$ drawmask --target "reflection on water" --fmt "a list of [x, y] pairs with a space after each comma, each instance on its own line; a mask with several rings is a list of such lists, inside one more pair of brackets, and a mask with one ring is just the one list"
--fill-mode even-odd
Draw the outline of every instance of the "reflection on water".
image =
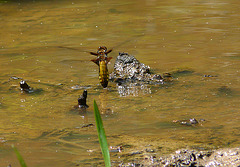
[[[232, 0], [202, 1], [158, 1], [152, 0], [115, 2], [106, 0], [102, 1], [63, 1], [28, 1], [18, 2], [14, 1], [0, 2], [0, 67], [0, 90], [1, 94], [0, 101], [0, 166], [18, 166], [16, 158], [10, 148], [10, 144], [16, 144], [29, 166], [71, 166], [76, 165], [90, 166], [103, 163], [101, 155], [95, 126], [86, 126], [91, 124], [95, 125], [93, 111], [93, 98], [97, 101], [101, 111], [108, 139], [111, 146], [117, 146], [122, 145], [125, 153], [137, 150], [144, 150], [146, 145], [152, 145], [160, 153], [167, 153], [186, 146], [204, 148], [231, 147], [239, 145], [239, 97], [240, 93], [239, 80], [239, 48], [240, 44], [239, 37], [239, 8], [240, 2]], [[130, 86], [128, 94], [121, 94], [123, 88], [110, 81], [107, 89], [102, 89], [98, 79], [98, 69], [96, 65], [90, 62], [89, 52], [102, 45], [113, 48], [111, 55], [113, 59], [109, 65], [109, 72], [113, 72], [113, 65], [119, 52], [127, 52], [135, 57], [141, 62], [148, 65], [158, 74], [173, 72], [173, 80], [172, 84], [154, 85], [147, 85], [143, 88]], [[74, 111], [72, 106], [77, 105], [77, 99], [84, 89], [88, 90], [87, 108], [85, 112]], [[202, 126], [188, 127], [172, 123], [173, 120], [186, 120], [191, 118], [202, 119], [206, 120]], [[34, 90], [42, 90], [38, 93], [21, 93], [19, 83], [21, 79], [25, 80]], [[119, 162], [128, 159], [118, 154], [112, 154], [113, 159]]]
[[131, 83], [128, 85], [119, 85], [117, 86], [118, 92], [121, 97], [128, 96], [136, 96], [148, 94], [151, 94], [151, 89], [149, 88], [148, 87], [146, 84], [139, 85], [136, 83]]

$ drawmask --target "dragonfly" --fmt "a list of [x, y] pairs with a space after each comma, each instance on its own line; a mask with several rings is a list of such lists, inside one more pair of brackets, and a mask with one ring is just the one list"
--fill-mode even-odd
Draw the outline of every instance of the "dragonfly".
[[90, 52], [91, 55], [97, 56], [96, 58], [91, 60], [92, 61], [96, 64], [98, 65], [99, 69], [99, 80], [103, 88], [106, 88], [108, 86], [109, 74], [107, 64], [109, 63], [112, 58], [113, 57], [108, 57], [108, 55], [112, 50], [113, 49], [108, 50], [107, 47], [103, 46], [101, 46], [97, 49], [99, 50], [95, 53], [96, 52]]

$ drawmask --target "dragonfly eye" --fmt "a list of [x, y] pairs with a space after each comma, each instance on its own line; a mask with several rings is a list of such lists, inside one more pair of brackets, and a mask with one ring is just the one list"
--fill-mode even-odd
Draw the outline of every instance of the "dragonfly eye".
[[100, 46], [98, 50], [100, 52], [101, 51], [106, 52], [107, 50], [108, 49], [104, 46]]

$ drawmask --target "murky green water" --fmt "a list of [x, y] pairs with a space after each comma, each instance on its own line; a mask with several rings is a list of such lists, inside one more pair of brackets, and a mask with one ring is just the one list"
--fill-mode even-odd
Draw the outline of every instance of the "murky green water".
[[[91, 123], [95, 124], [93, 112], [93, 98], [99, 104], [110, 146], [122, 145], [126, 147], [121, 154], [111, 153], [112, 159], [118, 162], [128, 159], [124, 154], [136, 150], [143, 150], [151, 144], [153, 148], [158, 148], [157, 153], [162, 154], [168, 153], [182, 147], [194, 147], [211, 148], [239, 146], [240, 126], [239, 102], [240, 96], [240, 54], [239, 50], [240, 42], [240, 1], [230, 0], [204, 1], [157, 1], [153, 0], [143, 1], [63, 1], [13, 1], [0, 3], [0, 77], [1, 81], [0, 90], [0, 166], [17, 166], [18, 162], [10, 146], [16, 144], [29, 166], [91, 166], [103, 163], [98, 142], [96, 127], [80, 128], [84, 125]], [[176, 71], [176, 69], [189, 69], [194, 72], [175, 75], [173, 83], [169, 84], [156, 86], [152, 85], [145, 90], [136, 92], [130, 92], [128, 96], [121, 96], [115, 84], [110, 82], [108, 90], [103, 90], [99, 84], [97, 66], [88, 60], [94, 58], [87, 52], [95, 51], [101, 44], [114, 49], [110, 56], [114, 57], [109, 66], [109, 71], [113, 71], [113, 64], [119, 52], [127, 52], [152, 68], [157, 73]], [[85, 114], [73, 111], [73, 106], [77, 104], [77, 99], [84, 89], [88, 89], [88, 97], [87, 102], [89, 106]], [[19, 89], [19, 80], [10, 79], [11, 75], [23, 78], [38, 92], [31, 94], [23, 94]], [[202, 126], [188, 127], [172, 123], [173, 120], [190, 119], [188, 118], [206, 119]], [[71, 88], [77, 85], [81, 88], [76, 90]], [[204, 77], [204, 75], [212, 75], [218, 77]]]

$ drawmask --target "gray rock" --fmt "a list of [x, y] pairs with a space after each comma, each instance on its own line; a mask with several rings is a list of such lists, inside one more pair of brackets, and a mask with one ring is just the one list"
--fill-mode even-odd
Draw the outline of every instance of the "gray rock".
[[[139, 62], [134, 56], [130, 55], [127, 53], [119, 53], [119, 56], [118, 56], [114, 65], [114, 71], [110, 74], [109, 79], [110, 80], [116, 82], [117, 84], [118, 93], [122, 96], [127, 96], [131, 95], [133, 96], [137, 96], [140, 94], [149, 94], [152, 92], [151, 91], [148, 86], [151, 84], [163, 84], [163, 79], [161, 75], [156, 74], [152, 74], [150, 71], [150, 67], [144, 64]], [[167, 79], [169, 79], [169, 75], [167, 75]]]
[[136, 81], [155, 83], [161, 83], [163, 82], [163, 78], [159, 75], [155, 74], [151, 74], [150, 69], [150, 67], [144, 64], [139, 62], [134, 56], [130, 55], [127, 53], [119, 53], [119, 56], [118, 56], [114, 65], [114, 70], [110, 75], [110, 80], [112, 80], [120, 84], [127, 82], [138, 82]]

